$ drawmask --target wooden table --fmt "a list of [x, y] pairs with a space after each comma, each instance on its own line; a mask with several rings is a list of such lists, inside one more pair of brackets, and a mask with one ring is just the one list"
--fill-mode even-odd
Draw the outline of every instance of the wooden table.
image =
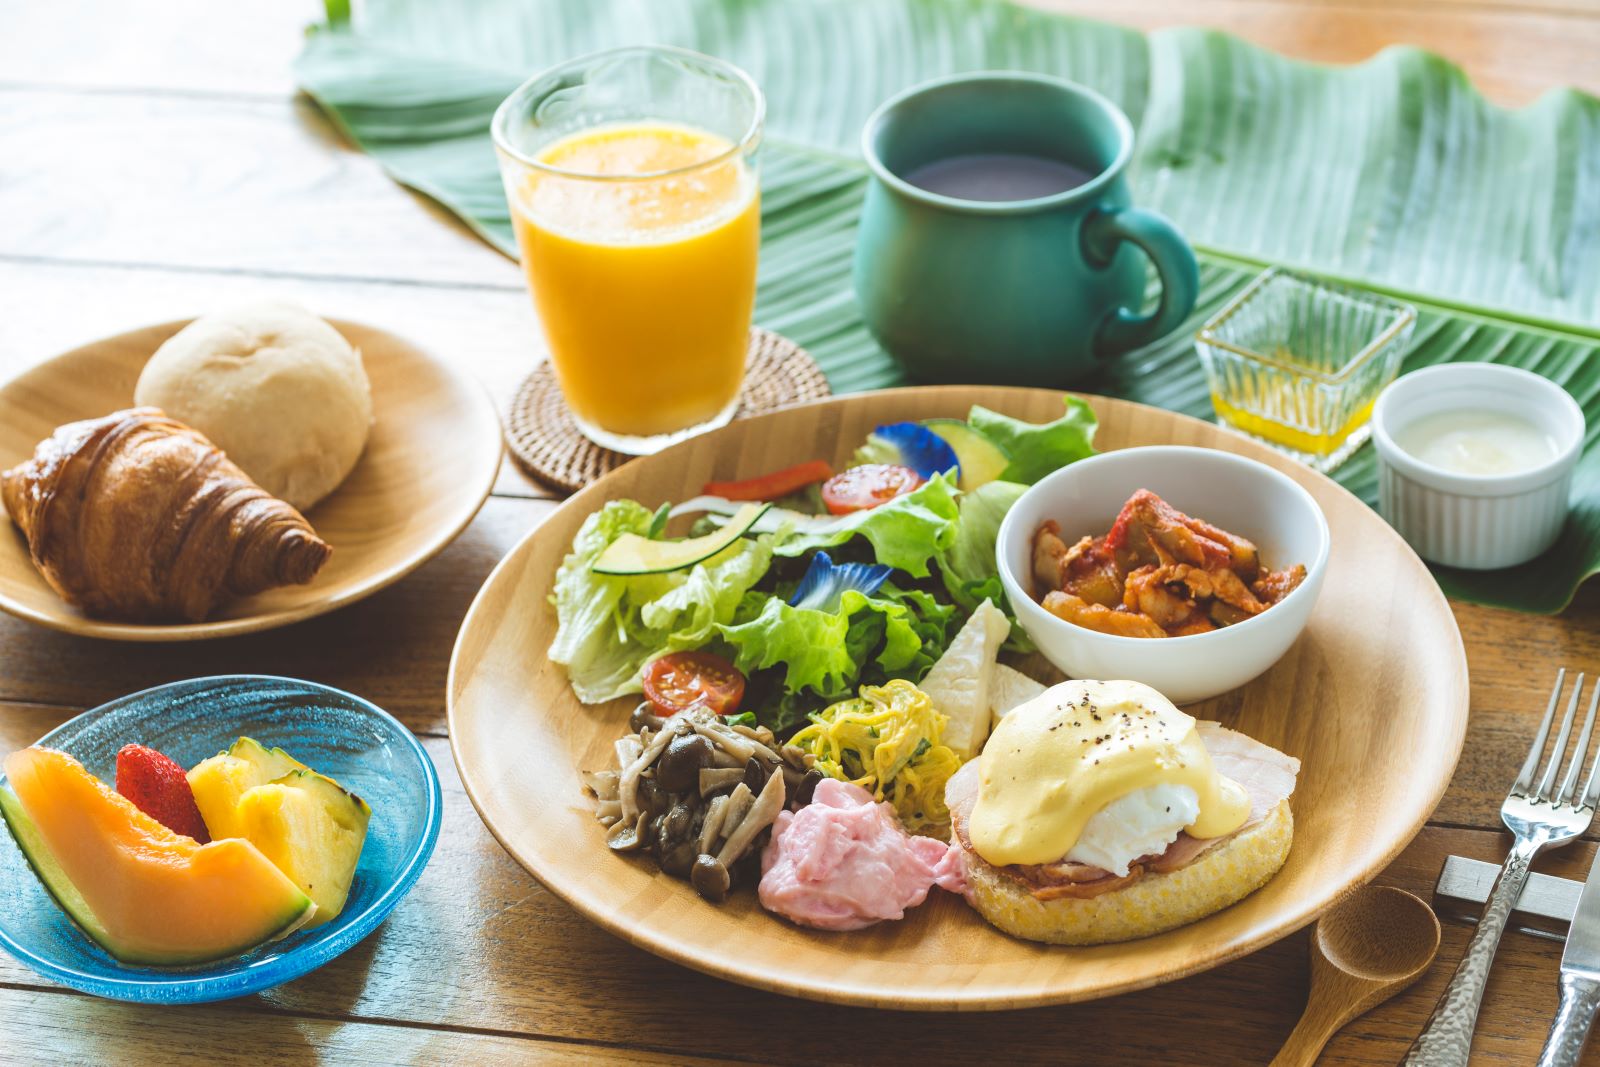
[[[0, 616], [0, 752], [25, 745], [82, 709], [145, 686], [212, 672], [257, 671], [300, 676], [353, 690], [389, 708], [423, 737], [445, 783], [447, 819], [436, 856], [419, 885], [378, 932], [323, 971], [262, 996], [206, 1007], [157, 1009], [106, 1002], [64, 991], [0, 956], [0, 1061], [215, 1063], [628, 1061], [813, 1061], [815, 1055], [780, 1038], [786, 1025], [839, 1040], [828, 1060], [870, 1062], [902, 1059], [1198, 1063], [1266, 1062], [1288, 1032], [1305, 999], [1305, 934], [1206, 975], [1145, 993], [1081, 1007], [969, 1016], [874, 1013], [796, 1002], [708, 979], [635, 950], [584, 922], [508, 858], [484, 829], [461, 790], [444, 735], [445, 672], [455, 632], [473, 594], [499, 556], [548, 514], [556, 501], [508, 467], [480, 517], [448, 551], [396, 587], [335, 615], [258, 637], [178, 647], [125, 645], [73, 639]], [[295, 298], [323, 312], [385, 325], [480, 374], [503, 405], [541, 350], [516, 268], [342, 143], [312, 107], [293, 96], [289, 62], [316, 7], [308, 0], [172, 0], [131, 6], [110, 0], [0, 1], [0, 378], [92, 338], [262, 295]], [[1149, 27], [1203, 20], [1298, 56], [1353, 62], [1392, 42], [1431, 46], [1463, 64], [1492, 97], [1518, 105], [1561, 82], [1600, 91], [1600, 9], [1588, 0], [1213, 0], [1192, 9], [1181, 0], [1052, 0], [1053, 5]], [[1382, 880], [1426, 894], [1448, 852], [1498, 860], [1506, 848], [1496, 809], [1559, 663], [1600, 670], [1600, 588], [1555, 619], [1457, 605], [1473, 681], [1472, 722], [1458, 775], [1431, 823]], [[1481, 1059], [1531, 1062], [1555, 1005], [1559, 944], [1510, 934], [1492, 979], [1476, 1045]], [[1331, 1045], [1325, 1062], [1393, 1064], [1420, 1027], [1470, 932], [1448, 925], [1440, 961], [1417, 988], [1348, 1027]], [[1558, 854], [1542, 868], [1580, 878], [1594, 847], [1586, 843]]]

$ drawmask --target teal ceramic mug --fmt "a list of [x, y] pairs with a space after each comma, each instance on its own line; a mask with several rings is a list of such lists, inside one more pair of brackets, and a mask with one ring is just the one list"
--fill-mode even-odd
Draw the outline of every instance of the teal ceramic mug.
[[[1159, 214], [1132, 206], [1124, 171], [1134, 149], [1132, 125], [1119, 108], [1087, 88], [1050, 76], [1006, 72], [959, 75], [925, 83], [890, 99], [869, 118], [862, 141], [871, 176], [859, 228], [854, 278], [865, 320], [882, 346], [917, 380], [1065, 386], [1092, 372], [1099, 358], [1138, 347], [1176, 328], [1192, 310], [1199, 286], [1195, 255], [1174, 226]], [[1065, 191], [1023, 200], [961, 199], [925, 190], [904, 177], [941, 160], [998, 154], [1067, 163], [1089, 179]], [[1141, 314], [1147, 277], [1141, 253], [1153, 263], [1160, 281], [1160, 302], [1152, 313]]]

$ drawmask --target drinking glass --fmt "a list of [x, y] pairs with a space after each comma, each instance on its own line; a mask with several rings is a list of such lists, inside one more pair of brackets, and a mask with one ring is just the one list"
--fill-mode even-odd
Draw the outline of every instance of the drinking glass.
[[525, 272], [563, 396], [583, 434], [605, 448], [643, 455], [727, 422], [737, 406], [749, 341], [759, 241], [759, 201], [756, 154], [762, 132], [765, 99], [746, 73], [718, 59], [671, 47], [627, 47], [575, 59], [531, 78], [501, 104], [491, 127]]

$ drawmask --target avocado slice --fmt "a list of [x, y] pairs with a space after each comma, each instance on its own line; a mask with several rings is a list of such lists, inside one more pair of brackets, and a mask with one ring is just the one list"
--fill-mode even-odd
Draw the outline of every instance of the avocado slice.
[[933, 419], [925, 423], [928, 429], [951, 446], [958, 459], [960, 474], [958, 487], [964, 492], [969, 492], [991, 481], [999, 479], [1011, 463], [1011, 458], [1001, 447], [965, 422], [951, 419]]
[[237, 818], [241, 833], [318, 905], [308, 929], [330, 921], [343, 910], [362, 851], [371, 812], [366, 802], [329, 777], [308, 769], [299, 769], [247, 791], [238, 801]]

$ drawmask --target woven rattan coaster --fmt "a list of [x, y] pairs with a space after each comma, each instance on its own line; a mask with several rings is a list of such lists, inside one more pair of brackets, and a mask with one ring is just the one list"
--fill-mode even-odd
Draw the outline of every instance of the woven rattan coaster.
[[[541, 364], [520, 386], [511, 405], [506, 428], [506, 440], [520, 467], [530, 476], [558, 488], [574, 492], [633, 457], [598, 446], [583, 436], [567, 409], [550, 364]], [[828, 396], [831, 391], [819, 367], [805, 350], [782, 335], [752, 327], [745, 375], [736, 418], [749, 416]]]

